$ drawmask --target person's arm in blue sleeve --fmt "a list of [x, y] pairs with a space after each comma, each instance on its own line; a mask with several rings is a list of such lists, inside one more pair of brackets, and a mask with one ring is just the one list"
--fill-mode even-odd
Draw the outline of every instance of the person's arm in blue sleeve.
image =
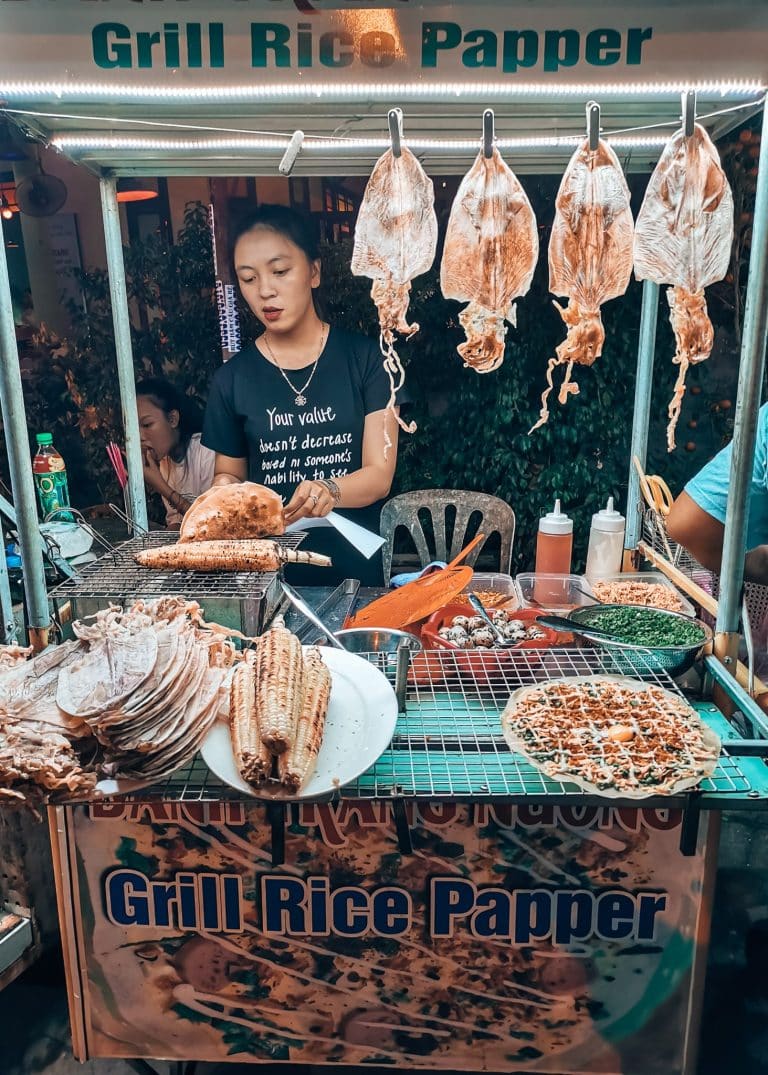
[[[675, 501], [666, 522], [669, 537], [683, 546], [708, 570], [719, 573], [721, 567], [725, 522], [729, 490], [732, 447], [730, 443], [717, 455], [686, 485], [685, 489]], [[764, 405], [760, 411], [749, 495], [748, 518], [752, 523], [747, 540], [748, 551], [745, 560], [745, 578], [749, 581], [764, 583], [768, 581], [768, 550], [760, 541], [763, 536], [763, 523], [768, 516], [768, 405]], [[768, 529], [764, 536], [768, 539]]]

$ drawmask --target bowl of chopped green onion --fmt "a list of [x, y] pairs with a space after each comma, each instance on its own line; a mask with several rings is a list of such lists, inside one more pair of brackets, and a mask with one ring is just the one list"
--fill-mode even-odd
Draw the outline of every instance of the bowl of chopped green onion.
[[712, 629], [701, 621], [684, 614], [640, 605], [596, 604], [579, 607], [571, 611], [570, 619], [576, 623], [609, 632], [614, 638], [594, 640], [594, 644], [609, 650], [623, 673], [635, 674], [642, 671], [666, 672], [673, 676], [681, 675], [690, 668], [703, 648], [712, 640]]

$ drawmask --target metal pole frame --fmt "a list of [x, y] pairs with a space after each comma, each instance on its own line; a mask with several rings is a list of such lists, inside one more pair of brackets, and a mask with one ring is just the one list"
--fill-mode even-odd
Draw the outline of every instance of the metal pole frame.
[[759, 160], [739, 372], [723, 553], [720, 572], [720, 591], [716, 631], [716, 652], [728, 665], [734, 660], [738, 641], [738, 630], [744, 574], [749, 498], [764, 369], [768, 323], [768, 117], [764, 103], [762, 135]]
[[100, 181], [100, 190], [115, 341], [116, 357], [126, 449], [130, 514], [137, 530], [147, 531], [148, 523], [136, 399], [134, 370], [129, 313], [118, 202], [116, 198], [116, 179], [103, 177]]
[[[2, 223], [0, 218], [0, 401], [22, 561], [30, 642], [37, 651], [48, 644], [50, 615], [44, 564], [42, 553], [34, 483], [32, 472], [18, 349], [16, 341], [9, 276]], [[5, 634], [13, 618], [7, 572], [0, 572], [0, 597]], [[0, 556], [5, 569], [4, 552], [0, 549]]]
[[649, 423], [652, 398], [653, 376], [660, 285], [646, 279], [643, 286], [634, 405], [629, 470], [624, 548], [628, 551], [636, 549], [641, 536], [641, 494], [638, 474], [632, 460], [636, 456], [645, 470], [646, 464]]

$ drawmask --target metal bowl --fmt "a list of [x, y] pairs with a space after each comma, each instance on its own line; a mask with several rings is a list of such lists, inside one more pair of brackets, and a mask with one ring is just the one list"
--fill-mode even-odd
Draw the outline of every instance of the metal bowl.
[[652, 672], [665, 672], [674, 677], [681, 675], [691, 667], [701, 652], [712, 640], [713, 634], [711, 628], [701, 620], [676, 612], [651, 608], [643, 605], [607, 604], [593, 604], [572, 609], [570, 619], [587, 627], [601, 613], [612, 610], [628, 608], [654, 612], [654, 614], [696, 625], [704, 636], [700, 643], [684, 646], [644, 647], [636, 644], [596, 639], [591, 640], [593, 644], [609, 651], [622, 672], [631, 675], [646, 669]]
[[401, 646], [415, 652], [423, 648], [420, 639], [409, 632], [391, 629], [379, 628], [349, 628], [334, 632], [336, 639], [349, 651], [355, 653], [365, 653], [370, 652], [395, 654]]

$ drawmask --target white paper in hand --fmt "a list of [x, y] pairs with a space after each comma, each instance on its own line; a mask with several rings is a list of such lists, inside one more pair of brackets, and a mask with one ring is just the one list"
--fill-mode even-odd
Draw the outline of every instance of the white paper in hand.
[[384, 539], [379, 535], [332, 511], [327, 516], [320, 518], [303, 518], [291, 524], [286, 528], [286, 532], [312, 529], [319, 526], [331, 526], [355, 548], [365, 558], [369, 559], [384, 545]]

